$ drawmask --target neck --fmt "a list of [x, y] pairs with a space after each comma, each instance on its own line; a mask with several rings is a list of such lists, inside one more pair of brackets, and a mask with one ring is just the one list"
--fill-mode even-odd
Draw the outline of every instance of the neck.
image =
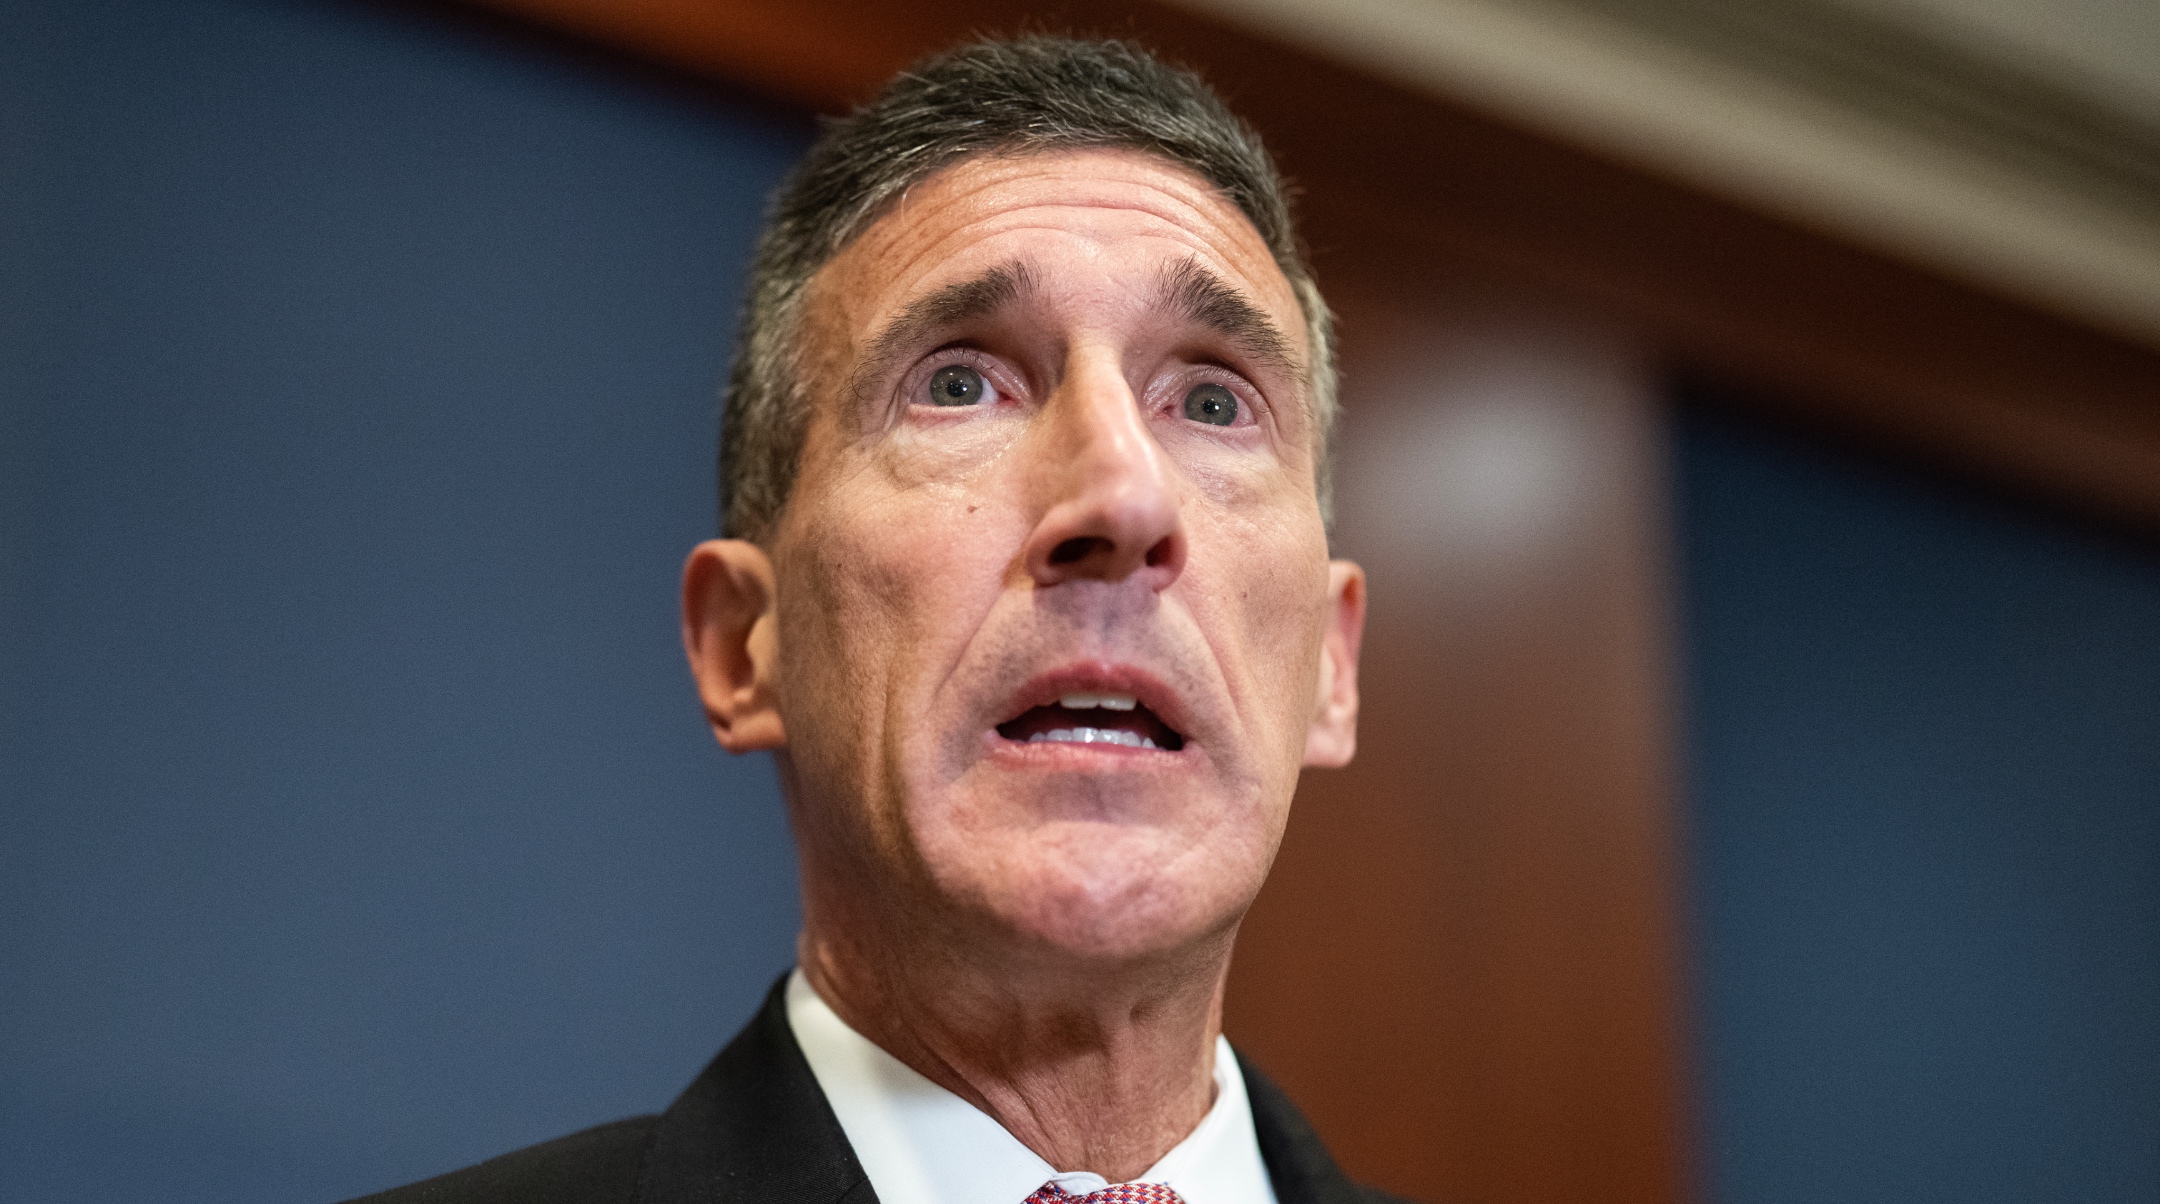
[[822, 923], [813, 908], [798, 952], [804, 973], [818, 993], [848, 1025], [909, 1066], [982, 1110], [1059, 1171], [1091, 1171], [1114, 1183], [1136, 1179], [1195, 1128], [1212, 1105], [1214, 1051], [1232, 934], [1209, 938], [1203, 948], [1138, 964], [1076, 964], [1036, 951], [1009, 957], [951, 956], [952, 941], [924, 949], [902, 941], [845, 939], [841, 933], [877, 933], [877, 928]]

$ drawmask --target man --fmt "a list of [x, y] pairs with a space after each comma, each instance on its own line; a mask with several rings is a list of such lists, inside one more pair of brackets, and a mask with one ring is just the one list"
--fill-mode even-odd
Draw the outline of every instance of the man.
[[1301, 765], [1341, 766], [1353, 754], [1364, 583], [1357, 566], [1327, 557], [1325, 450], [1333, 405], [1328, 314], [1299, 256], [1278, 176], [1256, 139], [1195, 79], [1122, 44], [1035, 39], [972, 45], [918, 66], [857, 115], [830, 127], [782, 191], [759, 250], [727, 407], [722, 467], [727, 532], [690, 555], [683, 588], [685, 642], [706, 714], [724, 748], [775, 754], [799, 850], [805, 914], [797, 971], [668, 1112], [592, 1130], [378, 1198], [382, 1200], [748, 1202], [1296, 1204], [1384, 1199], [1345, 1180], [1287, 1100], [1233, 1054], [1218, 1032], [1233, 937], [1274, 856]]

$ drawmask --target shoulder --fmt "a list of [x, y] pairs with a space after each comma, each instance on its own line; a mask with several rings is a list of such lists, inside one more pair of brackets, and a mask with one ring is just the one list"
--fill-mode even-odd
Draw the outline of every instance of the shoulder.
[[811, 1204], [870, 1199], [868, 1183], [789, 1028], [785, 1015], [784, 976], [768, 994], [765, 1005], [662, 1115], [631, 1118], [521, 1150], [460, 1171], [355, 1201], [349, 1204], [771, 1204], [777, 1200]]
[[589, 1129], [510, 1153], [465, 1169], [350, 1202], [354, 1204], [628, 1204], [636, 1198], [640, 1168], [660, 1122], [657, 1116], [640, 1116]]
[[1310, 1124], [1282, 1089], [1258, 1069], [1241, 1051], [1236, 1054], [1246, 1085], [1256, 1138], [1280, 1204], [1409, 1204], [1413, 1202], [1355, 1183], [1341, 1171]]

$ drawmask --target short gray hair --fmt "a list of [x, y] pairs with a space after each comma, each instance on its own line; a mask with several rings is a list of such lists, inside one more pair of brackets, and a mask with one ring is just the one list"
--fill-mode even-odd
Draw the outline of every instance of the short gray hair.
[[1192, 72], [1165, 64], [1131, 42], [1032, 36], [974, 42], [924, 60], [900, 75], [866, 106], [829, 124], [777, 192], [756, 250], [726, 396], [719, 460], [721, 519], [724, 532], [742, 539], [767, 540], [786, 505], [797, 470], [809, 412], [799, 353], [803, 299], [811, 278], [913, 185], [946, 166], [974, 156], [1101, 148], [1137, 149], [1192, 169], [1238, 207], [1262, 236], [1299, 301], [1311, 346], [1308, 382], [1316, 425], [1316, 482], [1323, 515], [1329, 510], [1329, 438], [1336, 409], [1331, 316], [1303, 259], [1282, 177], [1258, 137]]

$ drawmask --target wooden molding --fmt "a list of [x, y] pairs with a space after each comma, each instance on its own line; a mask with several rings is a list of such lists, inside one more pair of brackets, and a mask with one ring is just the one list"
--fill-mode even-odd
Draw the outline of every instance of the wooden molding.
[[1950, 141], [2009, 170], [2070, 183], [2080, 193], [2101, 196], [2137, 212], [2160, 213], [2160, 130], [2131, 114], [2073, 92], [2005, 56], [1986, 56], [1861, 7], [1824, 0], [1753, 0], [1741, 6], [1716, 0], [1563, 0], [1575, 6], [1778, 80], [1829, 103], [1855, 108], [1926, 137]]
[[2067, 92], [2010, 61], [1964, 50], [1955, 35], [1920, 36], [1930, 23], [1914, 12], [1910, 26], [1829, 0], [1334, 0], [1175, 0], [1421, 93], [1444, 97], [1784, 218], [2144, 343], [2160, 348], [2160, 131]]

